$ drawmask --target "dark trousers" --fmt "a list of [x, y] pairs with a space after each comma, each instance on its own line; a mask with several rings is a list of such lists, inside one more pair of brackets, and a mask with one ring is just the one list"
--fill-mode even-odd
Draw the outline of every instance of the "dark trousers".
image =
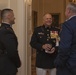
[[[56, 75], [74, 75], [67, 67], [63, 67], [63, 68], [57, 68], [57, 72], [56, 72]], [[75, 75], [76, 75], [76, 74]]]

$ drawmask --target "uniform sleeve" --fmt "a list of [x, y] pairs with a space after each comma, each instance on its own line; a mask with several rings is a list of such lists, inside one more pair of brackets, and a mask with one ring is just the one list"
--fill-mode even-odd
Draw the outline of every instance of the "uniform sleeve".
[[70, 26], [71, 25], [69, 25], [66, 23], [64, 23], [62, 27], [62, 30], [60, 34], [60, 43], [58, 53], [58, 55], [55, 61], [56, 68], [57, 67], [63, 67], [66, 63], [66, 62], [69, 57], [71, 50], [72, 38], [72, 34], [73, 36], [72, 30]]
[[12, 34], [10, 33], [6, 33], [4, 34], [3, 34], [1, 38], [1, 42], [2, 42], [8, 57], [16, 66], [17, 68], [21, 66], [21, 62], [18, 54], [17, 45], [17, 41], [15, 36], [12, 32]]
[[31, 38], [30, 44], [31, 46], [32, 47], [38, 50], [41, 50], [42, 48], [42, 44], [40, 43], [39, 42], [37, 38], [37, 29], [35, 29]]

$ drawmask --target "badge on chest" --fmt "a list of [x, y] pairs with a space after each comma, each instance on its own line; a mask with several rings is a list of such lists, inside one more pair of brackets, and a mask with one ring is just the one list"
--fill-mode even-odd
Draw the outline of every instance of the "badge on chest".
[[51, 39], [56, 39], [58, 36], [58, 31], [50, 31], [50, 35]]

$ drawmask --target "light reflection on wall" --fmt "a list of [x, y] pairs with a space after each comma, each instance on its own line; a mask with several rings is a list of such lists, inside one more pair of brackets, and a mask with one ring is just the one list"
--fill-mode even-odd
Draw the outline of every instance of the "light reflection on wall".
[[75, 4], [76, 0], [69, 0], [69, 2], [74, 2]]

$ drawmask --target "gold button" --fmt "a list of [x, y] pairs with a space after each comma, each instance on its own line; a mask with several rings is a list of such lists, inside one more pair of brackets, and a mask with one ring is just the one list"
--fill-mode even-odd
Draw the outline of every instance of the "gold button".
[[49, 34], [46, 35], [49, 36]]
[[49, 41], [49, 39], [46, 40]]
[[42, 38], [41, 35], [40, 38]]
[[48, 37], [46, 38], [50, 39], [50, 37]]
[[49, 31], [48, 28], [47, 31]]

